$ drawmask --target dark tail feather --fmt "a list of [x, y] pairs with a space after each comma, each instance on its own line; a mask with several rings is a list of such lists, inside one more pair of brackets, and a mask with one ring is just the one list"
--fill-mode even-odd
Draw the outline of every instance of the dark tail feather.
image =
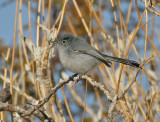
[[140, 67], [140, 63], [137, 62], [132, 60], [124, 59], [110, 56], [106, 55], [103, 56], [109, 61], [113, 61], [127, 65], [128, 65], [138, 68]]

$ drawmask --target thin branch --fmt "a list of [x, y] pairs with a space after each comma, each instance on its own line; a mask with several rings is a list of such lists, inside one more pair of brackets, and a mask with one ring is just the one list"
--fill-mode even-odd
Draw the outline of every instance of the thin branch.
[[[152, 60], [150, 59], [154, 56], [150, 56], [149, 58], [142, 63], [140, 68], [138, 69], [136, 74], [133, 80], [126, 90], [124, 92], [122, 96], [123, 98], [124, 96], [128, 91], [133, 84], [135, 82], [139, 72], [141, 70], [141, 66], [142, 67], [150, 60]], [[120, 99], [121, 99], [121, 98], [120, 97]]]

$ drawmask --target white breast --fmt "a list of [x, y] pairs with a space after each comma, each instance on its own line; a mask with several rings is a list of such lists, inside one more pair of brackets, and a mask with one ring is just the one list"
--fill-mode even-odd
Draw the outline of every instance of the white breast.
[[100, 61], [91, 56], [85, 54], [75, 53], [71, 52], [66, 49], [60, 49], [62, 50], [58, 50], [59, 54], [60, 61], [61, 63], [64, 67], [65, 68], [75, 73], [82, 74], [87, 74], [93, 70], [99, 63], [100, 65]]

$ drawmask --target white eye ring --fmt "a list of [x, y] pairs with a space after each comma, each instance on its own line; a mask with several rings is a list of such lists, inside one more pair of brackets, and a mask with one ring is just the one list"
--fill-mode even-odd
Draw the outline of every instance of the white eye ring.
[[64, 44], [67, 42], [64, 40], [61, 42]]

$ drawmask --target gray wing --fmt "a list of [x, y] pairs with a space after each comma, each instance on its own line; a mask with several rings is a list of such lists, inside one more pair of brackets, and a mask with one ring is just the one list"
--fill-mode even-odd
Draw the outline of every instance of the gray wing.
[[74, 41], [73, 39], [72, 45], [73, 44], [70, 49], [75, 52], [85, 54], [93, 57], [104, 63], [106, 66], [110, 67], [111, 65], [111, 61], [113, 61], [127, 65], [133, 66], [134, 67], [138, 67], [136, 68], [140, 67], [140, 64], [138, 62], [131, 60], [119, 58], [106, 55], [101, 53], [101, 52], [97, 50], [86, 42], [83, 38], [76, 37]]
[[108, 60], [105, 60], [107, 59], [103, 56], [104, 55], [99, 52], [99, 51], [92, 47], [88, 44], [88, 46], [84, 45], [86, 46], [83, 46], [83, 50], [81, 47], [80, 49], [78, 45], [76, 48], [69, 49], [72, 51], [83, 54], [91, 56], [104, 63], [106, 66], [111, 67], [110, 63], [111, 64], [112, 63]]

